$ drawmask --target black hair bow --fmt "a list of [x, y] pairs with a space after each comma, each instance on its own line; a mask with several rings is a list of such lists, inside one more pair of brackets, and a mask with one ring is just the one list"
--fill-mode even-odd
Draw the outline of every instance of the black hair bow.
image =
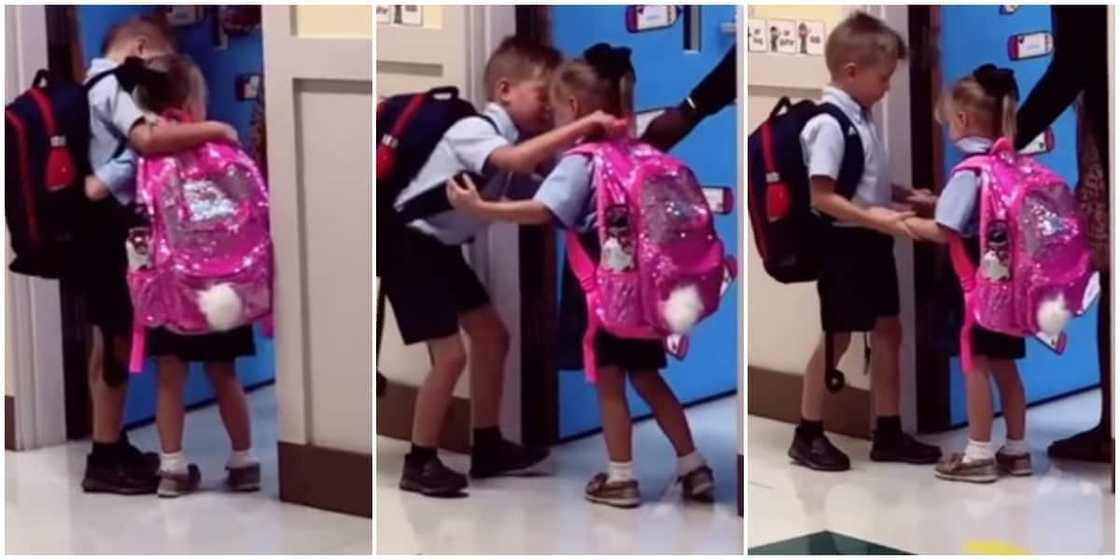
[[627, 74], [634, 75], [635, 71], [630, 61], [631, 51], [628, 47], [613, 47], [606, 43], [598, 43], [584, 51], [583, 57], [596, 71], [603, 79], [618, 80]]
[[1019, 98], [1019, 92], [1015, 78], [1014, 71], [1009, 68], [999, 68], [994, 65], [989, 63], [981, 66], [975, 69], [972, 75], [986, 92], [993, 97], [1000, 98], [1007, 94], [1011, 94], [1016, 100]]
[[164, 98], [171, 87], [166, 73], [149, 68], [146, 61], [137, 57], [128, 57], [121, 65], [116, 74], [117, 79], [123, 90], [132, 93], [136, 86], [142, 85], [149, 91], [151, 96], [155, 98]]

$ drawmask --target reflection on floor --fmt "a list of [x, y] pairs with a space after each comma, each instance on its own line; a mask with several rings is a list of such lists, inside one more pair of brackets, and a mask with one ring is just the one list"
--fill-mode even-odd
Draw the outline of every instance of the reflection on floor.
[[[263, 489], [259, 493], [234, 495], [220, 490], [229, 445], [215, 406], [191, 412], [187, 419], [185, 448], [192, 462], [199, 464], [203, 477], [203, 491], [195, 495], [170, 500], [149, 496], [128, 497], [83, 494], [79, 486], [89, 445], [85, 440], [33, 451], [5, 453], [6, 501], [6, 553], [194, 554], [205, 553], [255, 554], [274, 553], [371, 553], [372, 531], [371, 520], [279, 502], [276, 469], [276, 401], [273, 387], [264, 387], [250, 394], [256, 450], [263, 463]], [[154, 425], [131, 431], [130, 438], [144, 450], [157, 450], [157, 435]]]
[[[710, 505], [681, 503], [679, 486], [673, 485], [675, 461], [671, 448], [653, 421], [640, 422], [635, 431], [635, 457], [644, 503], [636, 510], [623, 510], [587, 503], [582, 496], [584, 485], [595, 472], [605, 469], [605, 452], [601, 436], [593, 436], [553, 448], [547, 478], [510, 478], [473, 482], [467, 499], [435, 500], [397, 490], [406, 443], [382, 438], [378, 440], [377, 477], [377, 553], [474, 554], [517, 553], [675, 553], [742, 554], [743, 524], [737, 513], [735, 398], [729, 398], [687, 409], [698, 446], [714, 467], [717, 486], [717, 503]], [[468, 457], [445, 455], [445, 460], [455, 468], [465, 471], [469, 465]]]
[[[988, 485], [945, 482], [934, 478], [932, 467], [871, 463], [867, 457], [869, 442], [835, 435], [830, 439], [852, 457], [853, 469], [845, 473], [821, 473], [790, 465], [786, 452], [794, 429], [791, 425], [757, 417], [748, 417], [748, 477], [747, 498], [750, 552], [756, 547], [827, 530], [888, 547], [916, 553], [953, 553], [1018, 550], [1035, 553], [1112, 554], [1115, 544], [1115, 497], [1111, 492], [1110, 465], [1050, 461], [1044, 452], [1048, 443], [1095, 425], [1100, 408], [1099, 392], [1090, 392], [1030, 409], [1028, 416], [1028, 435], [1031, 445], [1036, 476], [1016, 479], [1005, 478]], [[945, 452], [962, 449], [968, 437], [963, 429], [924, 438], [941, 445]], [[1004, 441], [1003, 422], [997, 419], [994, 441]]]

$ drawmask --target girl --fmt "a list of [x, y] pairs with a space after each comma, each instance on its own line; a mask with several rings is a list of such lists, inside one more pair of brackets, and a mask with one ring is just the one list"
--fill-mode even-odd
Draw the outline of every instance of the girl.
[[[969, 429], [969, 440], [964, 452], [955, 453], [936, 467], [935, 474], [941, 479], [972, 482], [994, 482], [1001, 472], [1019, 476], [1032, 475], [1029, 448], [1025, 436], [1025, 395], [1015, 361], [1026, 356], [1024, 339], [992, 332], [975, 325], [971, 336], [975, 358], [974, 371], [965, 372]], [[999, 137], [1014, 139], [1018, 90], [1012, 70], [985, 64], [955, 84], [938, 110], [937, 119], [943, 123], [947, 120], [951, 139], [964, 156], [987, 153]], [[970, 258], [977, 264], [980, 250], [978, 232], [980, 187], [977, 176], [972, 171], [961, 171], [952, 175], [937, 201], [935, 219], [909, 218], [905, 225], [924, 240], [946, 243], [953, 234], [966, 238]], [[990, 444], [993, 416], [991, 377], [996, 379], [1007, 427], [1007, 442], [997, 453]]]
[[[188, 374], [187, 362], [204, 361], [206, 371], [216, 393], [221, 417], [232, 445], [232, 452], [226, 464], [228, 488], [237, 491], [256, 491], [260, 485], [260, 465], [251, 450], [251, 434], [248, 404], [234, 367], [236, 357], [255, 355], [252, 326], [244, 326], [227, 332], [192, 336], [179, 335], [162, 328], [150, 330], [148, 334], [148, 353], [158, 358], [158, 389], [156, 419], [161, 445], [158, 494], [162, 497], [174, 497], [196, 491], [200, 481], [200, 472], [196, 464], [189, 464], [182, 448], [184, 424], [184, 389]], [[138, 82], [136, 94], [138, 104], [153, 115], [163, 115], [175, 110], [185, 113], [196, 123], [205, 119], [207, 91], [205, 81], [199, 69], [186, 58], [178, 54], [153, 58], [147, 65], [149, 72]], [[157, 117], [149, 119], [149, 126], [178, 126], [175, 122]]]
[[[632, 457], [632, 423], [625, 391], [627, 377], [651, 408], [659, 425], [672, 444], [678, 457], [678, 475], [688, 499], [711, 500], [713, 485], [712, 471], [695, 447], [682, 406], [658, 372], [666, 365], [664, 349], [659, 341], [625, 340], [600, 332], [595, 343], [600, 374], [597, 387], [609, 460], [607, 472], [596, 474], [586, 487], [585, 496], [589, 501], [620, 507], [636, 507], [641, 503]], [[562, 158], [541, 186], [533, 200], [492, 202], [481, 199], [469, 177], [462, 184], [452, 181], [448, 185], [449, 198], [454, 206], [487, 219], [527, 224], [556, 223], [581, 232], [581, 243], [598, 260], [599, 242], [596, 230], [591, 161], [585, 155], [569, 155]], [[585, 51], [584, 58], [566, 62], [555, 72], [551, 88], [551, 99], [556, 125], [563, 125], [598, 110], [629, 119], [633, 117], [633, 87], [635, 79], [628, 49], [599, 44]], [[579, 294], [577, 306], [585, 307], [583, 296]], [[574, 276], [569, 272], [564, 282], [575, 282]]]

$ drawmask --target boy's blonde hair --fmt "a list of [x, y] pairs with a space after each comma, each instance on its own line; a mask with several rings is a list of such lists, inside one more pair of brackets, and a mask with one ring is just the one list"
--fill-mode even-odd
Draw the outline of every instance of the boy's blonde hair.
[[521, 81], [545, 76], [556, 68], [562, 60], [562, 55], [554, 48], [520, 36], [510, 36], [505, 38], [491, 55], [484, 70], [484, 79], [487, 90], [488, 100], [495, 100], [498, 83], [504, 79], [515, 83]]
[[[600, 110], [618, 117], [630, 117], [634, 112], [634, 86], [636, 78], [629, 64], [629, 51], [625, 49], [611, 49], [605, 45], [598, 45], [585, 52], [585, 58], [572, 59], [562, 64], [554, 74], [552, 84], [552, 95], [558, 99], [568, 96], [577, 97], [583, 110], [587, 113]], [[599, 55], [607, 60], [601, 63], [588, 61], [597, 47]], [[603, 70], [604, 66], [615, 66], [612, 71]]]
[[892, 61], [905, 60], [907, 56], [907, 48], [901, 35], [880, 20], [863, 12], [855, 12], [835, 27], [828, 37], [825, 47], [826, 64], [831, 74], [835, 79], [846, 64], [853, 63], [864, 66], [869, 66]]
[[198, 102], [205, 108], [207, 100], [207, 89], [205, 80], [199, 68], [185, 55], [172, 54], [152, 58], [145, 63], [146, 72], [138, 82], [135, 93], [138, 104], [144, 109], [153, 113], [160, 114], [170, 109], [182, 109], [192, 102]]
[[156, 48], [171, 51], [175, 50], [174, 40], [164, 27], [152, 19], [144, 17], [137, 17], [117, 24], [110, 28], [105, 37], [102, 46], [102, 54], [107, 55], [110, 51], [127, 42], [140, 38], [146, 39]]
[[1004, 137], [1013, 142], [1016, 132], [1016, 117], [1018, 101], [1018, 93], [1012, 71], [1004, 69], [998, 69], [991, 65], [984, 65], [972, 74], [960, 79], [947, 91], [936, 108], [937, 121], [944, 123], [947, 116], [957, 112], [966, 112], [986, 122], [997, 137]]

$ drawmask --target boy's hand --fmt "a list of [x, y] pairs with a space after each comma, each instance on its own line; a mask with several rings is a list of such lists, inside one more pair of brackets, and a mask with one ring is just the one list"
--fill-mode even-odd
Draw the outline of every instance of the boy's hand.
[[478, 207], [482, 201], [475, 185], [469, 175], [463, 174], [457, 177], [461, 178], [461, 183], [455, 176], [448, 180], [447, 185], [447, 195], [452, 207], [462, 210], [471, 210]]
[[598, 110], [593, 113], [585, 117], [592, 132], [602, 130], [607, 138], [624, 135], [629, 130], [629, 124], [628, 120], [616, 117], [601, 110]]
[[918, 236], [906, 225], [905, 220], [915, 216], [915, 212], [900, 212], [886, 208], [880, 207], [871, 207], [866, 211], [869, 213], [875, 227], [881, 231], [893, 236], [907, 237], [914, 240], [918, 240]]
[[924, 215], [933, 213], [936, 207], [937, 201], [937, 196], [927, 189], [914, 189], [906, 199], [905, 202], [911, 205], [916, 209], [918, 213]]
[[85, 193], [88, 199], [94, 201], [98, 201], [106, 198], [109, 196], [110, 192], [105, 184], [94, 175], [88, 175], [85, 179]]

